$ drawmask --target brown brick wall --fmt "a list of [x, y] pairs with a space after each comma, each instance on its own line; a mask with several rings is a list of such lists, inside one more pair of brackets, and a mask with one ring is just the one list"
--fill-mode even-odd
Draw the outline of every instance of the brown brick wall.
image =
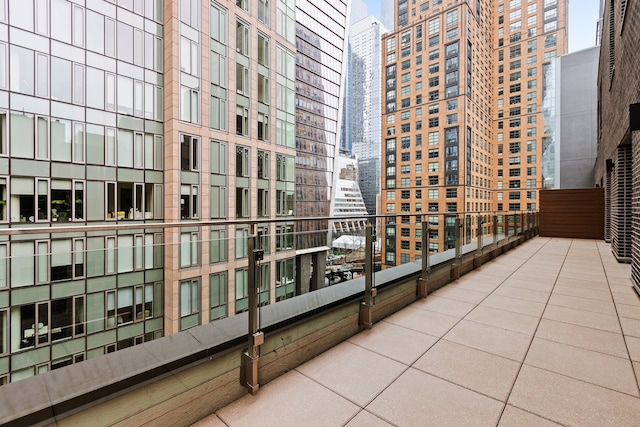
[[[599, 119], [598, 128], [598, 157], [595, 168], [594, 175], [595, 183], [599, 184], [605, 180], [607, 159], [614, 159], [616, 147], [628, 137], [629, 121], [629, 105], [640, 102], [640, 75], [637, 69], [640, 62], [640, 1], [627, 1], [624, 24], [621, 23], [620, 0], [605, 0], [605, 7], [603, 23], [598, 82]], [[614, 35], [614, 47], [615, 68], [611, 80], [609, 72], [609, 54], [610, 48], [609, 13], [612, 1], [615, 14]]]

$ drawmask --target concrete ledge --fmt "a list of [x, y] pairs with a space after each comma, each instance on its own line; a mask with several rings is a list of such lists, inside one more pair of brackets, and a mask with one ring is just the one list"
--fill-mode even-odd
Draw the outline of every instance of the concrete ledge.
[[[240, 383], [241, 354], [246, 345], [247, 317], [245, 313], [166, 337], [4, 386], [0, 398], [0, 424], [15, 425], [141, 425], [146, 424], [174, 426], [189, 425], [244, 395], [247, 391]], [[360, 305], [364, 295], [364, 278], [359, 278], [261, 308], [262, 328], [265, 332], [265, 342], [261, 347], [259, 366], [260, 383], [264, 384], [345, 340], [360, 330], [358, 323]], [[375, 323], [415, 301], [417, 279], [421, 274], [421, 265], [420, 260], [376, 273], [375, 280], [378, 293], [372, 310]], [[464, 246], [461, 251], [463, 255], [456, 265], [459, 274], [464, 274], [526, 240], [532, 232], [503, 238], [495, 244], [487, 238], [481, 251], [473, 244]], [[450, 282], [454, 253], [450, 251], [430, 256], [429, 293]]]

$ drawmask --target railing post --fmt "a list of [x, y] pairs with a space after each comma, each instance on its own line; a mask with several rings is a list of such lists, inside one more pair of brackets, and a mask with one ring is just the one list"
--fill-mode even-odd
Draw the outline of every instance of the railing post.
[[374, 299], [377, 294], [377, 290], [373, 286], [373, 259], [375, 239], [372, 225], [369, 221], [365, 227], [366, 246], [365, 249], [365, 299], [361, 304], [359, 319], [360, 325], [367, 329], [371, 329], [373, 323], [372, 308], [374, 304]]
[[483, 231], [484, 217], [478, 213], [477, 222], [478, 226], [477, 227], [477, 247], [474, 262], [474, 268], [480, 267], [482, 262], [481, 258], [483, 253]]
[[258, 307], [259, 303], [258, 286], [259, 275], [258, 262], [263, 259], [264, 253], [261, 248], [256, 248], [257, 237], [255, 233], [255, 224], [251, 224], [251, 229], [248, 241], [248, 253], [249, 257], [248, 264], [248, 349], [243, 354], [243, 360], [241, 374], [241, 382], [253, 396], [259, 390], [258, 373], [259, 348], [264, 342], [264, 334], [259, 329]]
[[457, 280], [460, 276], [461, 252], [461, 245], [462, 247], [461, 238], [461, 228], [463, 224], [458, 215], [456, 215], [455, 224], [455, 231], [454, 229], [455, 237], [455, 255], [454, 260], [451, 267], [451, 280]]
[[417, 280], [417, 294], [418, 298], [425, 298], [428, 293], [428, 279], [430, 270], [429, 261], [429, 236], [428, 217], [423, 216], [421, 225], [422, 233], [422, 245], [421, 250], [422, 258], [421, 262], [422, 262], [421, 276]]
[[525, 216], [524, 212], [521, 212], [519, 216], [519, 233], [517, 234], [523, 234], [525, 230], [524, 227], [524, 220]]

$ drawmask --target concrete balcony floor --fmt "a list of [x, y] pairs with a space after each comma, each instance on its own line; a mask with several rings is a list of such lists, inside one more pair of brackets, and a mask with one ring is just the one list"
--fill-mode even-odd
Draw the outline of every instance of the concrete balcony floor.
[[631, 287], [629, 265], [616, 262], [607, 243], [600, 241], [537, 237], [419, 301], [262, 387], [255, 396], [247, 395], [199, 422], [195, 426], [427, 426], [605, 426], [640, 426], [640, 300]]

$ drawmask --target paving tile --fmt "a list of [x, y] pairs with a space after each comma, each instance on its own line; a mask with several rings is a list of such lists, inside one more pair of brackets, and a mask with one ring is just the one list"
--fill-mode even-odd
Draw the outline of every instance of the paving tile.
[[609, 302], [613, 301], [612, 300], [611, 292], [607, 289], [601, 289], [586, 288], [556, 284], [553, 290], [554, 294], [570, 296]]
[[536, 333], [536, 337], [566, 344], [618, 357], [627, 358], [628, 354], [625, 343], [621, 334], [601, 330], [548, 319], [542, 319]]
[[[584, 272], [577, 270], [573, 271], [567, 270], [566, 272], [563, 268], [558, 277], [559, 278], [567, 278], [579, 280], [582, 280], [586, 282], [594, 282], [598, 283], [602, 282], [606, 282], [606, 277], [603, 273], [586, 276]], [[589, 261], [585, 261], [586, 264]]]
[[209, 417], [205, 418], [194, 424], [193, 423], [191, 427], [226, 427], [226, 424], [224, 423], [214, 414], [215, 415], [210, 415]]
[[502, 281], [514, 272], [516, 267], [515, 265], [513, 268], [498, 265], [491, 262], [490, 263], [484, 264], [480, 267], [468, 273], [467, 273], [462, 277], [467, 278], [478, 278], [486, 281], [486, 278], [490, 278], [498, 283]]
[[429, 295], [427, 298], [419, 300], [412, 304], [411, 307], [435, 312], [455, 317], [462, 318], [476, 306], [475, 304], [468, 303], [447, 298], [438, 297], [434, 295]]
[[440, 337], [452, 328], [459, 320], [459, 318], [425, 310], [417, 309], [410, 306], [386, 318], [385, 321], [403, 327], [434, 336]]
[[621, 333], [619, 322], [617, 317], [613, 315], [597, 313], [571, 308], [558, 306], [548, 305], [543, 314], [543, 318], [594, 328], [617, 333]]
[[472, 348], [451, 342], [443, 339], [430, 349], [427, 353], [414, 363], [413, 367], [464, 387], [481, 393], [505, 402], [520, 367], [520, 363]]
[[536, 281], [532, 276], [526, 276], [526, 278], [519, 278], [511, 277], [504, 282], [503, 282], [502, 286], [507, 286], [532, 290], [536, 291], [550, 293], [553, 287], [553, 282]]
[[631, 360], [636, 362], [640, 362], [640, 338], [636, 337], [626, 336], [625, 337]]
[[218, 411], [216, 415], [229, 427], [254, 425], [258, 426], [292, 426], [299, 425], [312, 426], [343, 425], [361, 409], [353, 403], [341, 397], [309, 378], [294, 370], [287, 373], [262, 387], [256, 395], [247, 395]]
[[539, 321], [539, 317], [531, 316], [515, 312], [483, 306], [479, 305], [466, 316], [465, 320], [481, 323], [532, 336], [534, 333]]
[[362, 410], [351, 420], [344, 427], [394, 427], [390, 424], [378, 417], [365, 410]]
[[495, 296], [498, 295], [516, 299], [518, 299], [546, 304], [547, 301], [550, 295], [550, 292], [537, 290], [534, 290], [521, 287], [515, 287], [508, 285], [503, 284], [498, 288], [496, 290], [491, 296]]
[[552, 305], [577, 309], [598, 313], [609, 314], [615, 315], [616, 313], [614, 305], [611, 301], [601, 301], [584, 298], [561, 295], [552, 292], [548, 305]]
[[613, 299], [616, 304], [625, 304], [640, 307], [640, 298], [638, 298], [637, 294], [621, 293], [616, 292], [612, 292]]
[[483, 300], [487, 296], [489, 292], [482, 292], [448, 286], [446, 286], [438, 290], [433, 293], [434, 296], [443, 297], [460, 301], [476, 304]]
[[436, 342], [438, 338], [384, 321], [373, 324], [372, 329], [363, 331], [347, 340], [351, 343], [397, 361], [406, 365], [410, 365], [414, 362], [432, 346]]
[[609, 290], [608, 282], [606, 280], [598, 281], [588, 281], [581, 279], [576, 279], [564, 277], [559, 277], [556, 282], [556, 286], [560, 285], [565, 286], [575, 287], [585, 289], [592, 289], [605, 291]]
[[487, 352], [519, 362], [523, 360], [532, 337], [526, 335], [500, 328], [466, 320], [462, 320], [459, 324], [454, 327], [444, 338], [451, 341]]
[[440, 427], [453, 426], [495, 426], [502, 410], [503, 404], [498, 401], [417, 370], [411, 368], [397, 380], [370, 404], [366, 409], [381, 418], [395, 425], [406, 426], [436, 426]]
[[623, 285], [613, 284], [609, 281], [609, 287], [612, 293], [626, 294], [637, 298], [637, 294], [632, 286], [628, 283], [627, 283]]
[[632, 305], [616, 303], [616, 308], [620, 317], [625, 317], [640, 320], [640, 307]]
[[620, 358], [565, 344], [554, 342], [535, 337], [525, 359], [525, 364], [531, 365], [573, 378], [612, 389], [621, 392], [638, 396], [638, 388], [634, 378], [631, 363], [627, 358]]
[[492, 292], [499, 286], [499, 282], [497, 283], [490, 283], [484, 282], [474, 279], [461, 278], [457, 281], [448, 285], [448, 286], [453, 287], [459, 289], [467, 289], [473, 291], [481, 292], [487, 294]]
[[344, 342], [300, 366], [296, 370], [340, 395], [363, 407], [367, 404], [403, 372], [407, 366], [395, 361], [350, 343]]
[[632, 319], [624, 317], [619, 318], [621, 324], [624, 335], [640, 338], [640, 320], [636, 319]]
[[523, 365], [507, 403], [563, 425], [600, 427], [605, 426], [629, 426], [636, 425], [640, 419], [640, 399], [621, 393], [531, 366]]
[[510, 405], [506, 405], [500, 420], [498, 427], [529, 427], [533, 426], [540, 427], [549, 427], [560, 426], [560, 425], [530, 413], [514, 407]]
[[[542, 303], [515, 298], [505, 296], [494, 294], [488, 296], [479, 306], [483, 306], [495, 308], [533, 316], [540, 317], [545, 309], [545, 304]], [[532, 293], [536, 291], [528, 291]], [[515, 289], [514, 287], [509, 289]], [[524, 289], [520, 290], [524, 292]]]

